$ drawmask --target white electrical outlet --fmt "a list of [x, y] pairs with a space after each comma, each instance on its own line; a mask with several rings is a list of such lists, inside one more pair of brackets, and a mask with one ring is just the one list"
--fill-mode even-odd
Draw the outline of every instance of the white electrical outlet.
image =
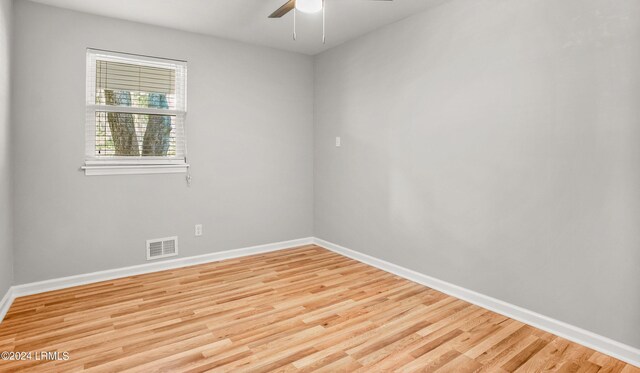
[[335, 146], [337, 147], [341, 147], [341, 139], [340, 137], [336, 137], [335, 142]]
[[196, 225], [195, 226], [195, 236], [202, 236], [203, 232], [203, 228], [202, 224], [198, 224]]

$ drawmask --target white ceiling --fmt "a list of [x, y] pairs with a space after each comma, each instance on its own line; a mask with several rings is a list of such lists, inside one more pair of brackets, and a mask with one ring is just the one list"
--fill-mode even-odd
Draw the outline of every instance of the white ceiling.
[[44, 4], [89, 13], [199, 33], [313, 55], [347, 41], [441, 3], [446, 0], [395, 0], [391, 2], [363, 0], [326, 0], [327, 43], [323, 45], [321, 40], [322, 30], [322, 19], [320, 14], [309, 15], [298, 13], [298, 41], [292, 41], [293, 21], [292, 11], [281, 19], [268, 19], [268, 15], [287, 1], [285, 0], [94, 0], [31, 0]]

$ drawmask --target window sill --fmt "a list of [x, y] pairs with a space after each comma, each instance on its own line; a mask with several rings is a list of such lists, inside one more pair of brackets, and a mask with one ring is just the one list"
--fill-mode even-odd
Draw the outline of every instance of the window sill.
[[186, 164], [150, 164], [148, 165], [86, 165], [80, 168], [85, 171], [85, 176], [123, 175], [157, 174], [163, 174], [186, 173], [190, 165]]

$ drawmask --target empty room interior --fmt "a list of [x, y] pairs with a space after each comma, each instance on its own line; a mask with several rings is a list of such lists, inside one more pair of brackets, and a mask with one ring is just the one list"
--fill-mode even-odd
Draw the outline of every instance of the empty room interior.
[[640, 0], [0, 0], [0, 372], [529, 372], [640, 373]]

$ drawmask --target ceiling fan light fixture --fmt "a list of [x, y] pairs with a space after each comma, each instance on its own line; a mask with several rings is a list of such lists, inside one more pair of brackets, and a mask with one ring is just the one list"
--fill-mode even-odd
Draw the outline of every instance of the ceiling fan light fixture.
[[295, 0], [295, 6], [296, 10], [305, 13], [316, 13], [322, 10], [323, 6], [323, 0]]

